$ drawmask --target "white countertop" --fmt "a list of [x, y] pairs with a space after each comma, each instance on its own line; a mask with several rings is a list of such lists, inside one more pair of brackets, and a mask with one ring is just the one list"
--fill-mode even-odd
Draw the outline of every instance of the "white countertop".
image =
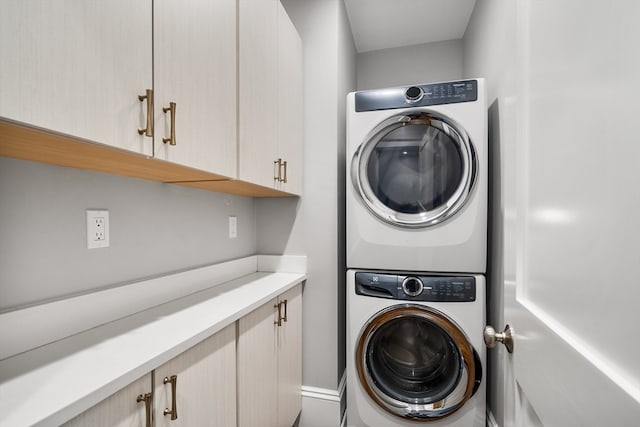
[[[7, 427], [36, 425], [41, 426], [57, 426], [96, 404], [110, 395], [230, 324], [275, 297], [305, 280], [304, 272], [255, 272], [161, 304], [25, 352], [0, 360], [0, 426]], [[179, 285], [181, 275], [190, 273], [186, 272], [170, 276]], [[280, 258], [272, 256], [270, 262]], [[215, 277], [210, 280], [215, 284]]]

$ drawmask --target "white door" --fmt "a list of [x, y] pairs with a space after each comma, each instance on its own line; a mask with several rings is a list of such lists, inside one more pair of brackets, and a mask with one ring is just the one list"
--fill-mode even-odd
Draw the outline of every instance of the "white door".
[[504, 230], [504, 319], [515, 331], [515, 349], [511, 356], [499, 347], [508, 382], [503, 394], [506, 402], [504, 425], [559, 427], [582, 426], [637, 426], [640, 421], [640, 308], [640, 280], [637, 272], [640, 261], [640, 180], [637, 173], [640, 163], [640, 121], [638, 117], [640, 94], [640, 53], [637, 42], [640, 38], [640, 3], [626, 1], [594, 2], [520, 1], [518, 15], [521, 88], [515, 149], [503, 150], [502, 167]]

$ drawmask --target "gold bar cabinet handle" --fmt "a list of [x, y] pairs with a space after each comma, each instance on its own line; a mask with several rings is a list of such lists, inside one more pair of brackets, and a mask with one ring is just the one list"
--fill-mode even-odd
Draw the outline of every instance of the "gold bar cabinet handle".
[[176, 145], [175, 130], [176, 103], [171, 101], [169, 107], [163, 107], [163, 111], [165, 114], [170, 111], [170, 124], [171, 122], [170, 131], [170, 138], [162, 138], [163, 143], [168, 143], [171, 145]]
[[282, 160], [283, 159], [279, 158], [275, 161], [274, 162], [274, 169], [277, 165], [277, 174], [274, 173], [274, 180], [278, 182], [281, 182], [282, 180], [281, 170], [282, 166]]
[[153, 137], [153, 90], [149, 89], [146, 89], [146, 95], [137, 95], [140, 102], [146, 100], [146, 107], [147, 111], [146, 118], [146, 127], [142, 129], [138, 128], [138, 132], [140, 135], [144, 135], [148, 137]]
[[288, 300], [286, 299], [281, 303], [284, 304], [284, 314], [283, 321], [286, 322], [287, 322], [287, 306]]
[[145, 427], [151, 427], [151, 409], [152, 397], [152, 393], [146, 393], [145, 395], [141, 394], [137, 396], [137, 402], [143, 402], [144, 400], [145, 405], [146, 421], [145, 425], [147, 426]]
[[274, 308], [277, 308], [278, 314], [277, 321], [273, 322], [278, 326], [282, 326], [282, 321], [283, 319], [281, 313], [281, 308], [282, 304], [281, 302], [275, 305], [274, 304]]
[[287, 161], [284, 161], [283, 163], [284, 171], [284, 175], [282, 181], [283, 183], [287, 183]]
[[170, 377], [166, 377], [162, 380], [164, 384], [171, 383], [172, 401], [172, 406], [171, 410], [166, 407], [163, 413], [165, 415], [171, 415], [171, 420], [175, 420], [178, 418], [177, 411], [177, 395], [176, 397], [177, 389], [176, 391], [177, 385], [177, 375], [173, 375]]

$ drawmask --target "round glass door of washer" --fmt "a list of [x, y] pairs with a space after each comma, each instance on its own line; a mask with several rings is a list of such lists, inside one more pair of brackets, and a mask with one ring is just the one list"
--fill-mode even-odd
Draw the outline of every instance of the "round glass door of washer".
[[463, 332], [445, 315], [431, 308], [411, 305], [404, 305], [389, 308], [374, 315], [361, 331], [356, 348], [356, 366], [360, 382], [370, 398], [386, 411], [399, 417], [420, 421], [430, 421], [448, 416], [460, 408], [476, 391], [482, 376], [482, 368], [477, 354]]
[[405, 114], [391, 117], [375, 128], [357, 150], [351, 163], [351, 179], [358, 195], [374, 215], [387, 223], [401, 227], [427, 227], [435, 225], [451, 217], [464, 206], [472, 192], [477, 173], [477, 162], [475, 150], [466, 132], [449, 118], [435, 112], [424, 111], [414, 114]]

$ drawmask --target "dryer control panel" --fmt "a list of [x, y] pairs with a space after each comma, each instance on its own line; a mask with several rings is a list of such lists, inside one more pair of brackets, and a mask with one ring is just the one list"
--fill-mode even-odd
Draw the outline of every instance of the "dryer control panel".
[[476, 288], [475, 277], [471, 276], [410, 275], [380, 273], [374, 272], [356, 272], [356, 294], [367, 296], [400, 300], [438, 302], [471, 302], [476, 300]]
[[413, 107], [417, 107], [477, 101], [478, 97], [478, 80], [459, 81], [428, 84], [355, 92], [355, 111], [359, 112]]

